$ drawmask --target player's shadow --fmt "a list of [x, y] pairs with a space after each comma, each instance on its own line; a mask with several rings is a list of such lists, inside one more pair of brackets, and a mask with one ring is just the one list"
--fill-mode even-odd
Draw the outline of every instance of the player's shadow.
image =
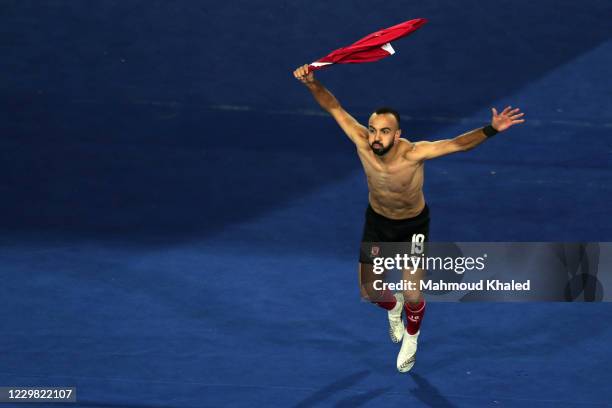
[[356, 407], [364, 405], [378, 397], [384, 394], [393, 387], [383, 387], [372, 390], [352, 396], [347, 397], [340, 401], [335, 405], [338, 408], [347, 408]]
[[[331, 383], [317, 391], [295, 405], [294, 408], [302, 408], [311, 407], [317, 404], [328, 400], [331, 396], [351, 387], [361, 381], [371, 373], [367, 370], [363, 370], [349, 375]], [[369, 398], [364, 401], [370, 400]]]
[[[294, 408], [304, 408], [327, 402], [329, 405], [329, 400], [332, 396], [350, 388], [357, 384], [370, 375], [370, 371], [364, 370], [350, 375], [333, 382], [317, 391], [295, 405]], [[411, 390], [412, 395], [427, 406], [439, 408], [451, 408], [456, 407], [452, 403], [441, 394], [428, 380], [416, 373], [411, 373], [411, 377], [417, 385], [416, 389]], [[336, 403], [335, 407], [355, 407], [364, 405], [389, 391], [393, 388], [388, 386], [362, 392], [346, 397]]]
[[428, 380], [416, 373], [412, 373], [411, 377], [418, 386], [419, 387], [411, 391], [414, 396], [426, 405], [430, 407], [443, 408], [451, 408], [456, 407], [436, 389]]

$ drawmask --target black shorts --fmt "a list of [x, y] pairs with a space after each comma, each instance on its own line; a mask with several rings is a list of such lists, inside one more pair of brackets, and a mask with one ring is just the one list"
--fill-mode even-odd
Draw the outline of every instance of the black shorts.
[[[372, 264], [372, 254], [367, 248], [366, 243], [387, 242], [413, 242], [413, 239], [423, 242], [428, 242], [429, 236], [429, 226], [430, 220], [429, 213], [429, 209], [426, 204], [420, 214], [414, 217], [400, 220], [390, 219], [383, 216], [375, 212], [369, 204], [366, 211], [360, 256], [360, 263]], [[424, 237], [413, 237], [421, 233]]]

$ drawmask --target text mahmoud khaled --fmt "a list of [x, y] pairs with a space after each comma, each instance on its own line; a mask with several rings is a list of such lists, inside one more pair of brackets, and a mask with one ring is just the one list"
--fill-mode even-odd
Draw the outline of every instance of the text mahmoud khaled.
[[406, 280], [402, 280], [398, 282], [385, 282], [382, 280], [376, 280], [372, 283], [375, 290], [391, 290], [408, 291], [417, 289], [417, 282], [421, 291], [468, 291], [529, 291], [531, 286], [531, 281], [527, 280], [522, 282], [513, 280], [505, 282], [495, 279], [489, 280], [481, 280], [473, 282], [448, 282], [441, 280], [437, 281], [427, 280], [423, 280], [416, 282]]

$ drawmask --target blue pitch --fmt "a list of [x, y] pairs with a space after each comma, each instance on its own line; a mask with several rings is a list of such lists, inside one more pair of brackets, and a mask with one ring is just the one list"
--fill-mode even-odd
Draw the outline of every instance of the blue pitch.
[[357, 252], [368, 194], [355, 151], [330, 118], [321, 115], [307, 93], [291, 76], [291, 70], [371, 31], [414, 17], [428, 17], [431, 22], [415, 35], [396, 44], [397, 55], [375, 64], [335, 67], [318, 76], [361, 121], [377, 105], [392, 104], [404, 115], [404, 135], [411, 140], [448, 138], [484, 124], [490, 106], [519, 105], [527, 114], [529, 122], [470, 151], [426, 164], [426, 196], [432, 211], [432, 241], [611, 241], [612, 164], [611, 7], [606, 1], [462, 2], [439, 1], [422, 4], [379, 2], [288, 2], [104, 1], [94, 5], [65, 0], [47, 1], [5, 1], [2, 8], [0, 137], [0, 386], [78, 386], [79, 407], [217, 407], [222, 406], [337, 407], [380, 406], [390, 403], [414, 407], [612, 407], [609, 379], [612, 306], [605, 304], [430, 304], [423, 327], [417, 364], [409, 376], [395, 371], [397, 347], [388, 340], [385, 312], [359, 300], [356, 279]]

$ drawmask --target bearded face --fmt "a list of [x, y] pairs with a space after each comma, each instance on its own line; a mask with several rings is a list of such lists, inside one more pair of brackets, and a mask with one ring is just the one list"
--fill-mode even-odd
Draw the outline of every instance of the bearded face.
[[383, 156], [392, 148], [395, 143], [392, 141], [388, 146], [384, 146], [381, 142], [376, 141], [372, 144], [370, 144], [370, 146], [373, 152], [378, 156]]
[[401, 133], [396, 118], [391, 114], [386, 113], [382, 114], [377, 114], [375, 113], [371, 115], [368, 126], [368, 142], [373, 152], [378, 156], [384, 156], [391, 150], [396, 143]]

